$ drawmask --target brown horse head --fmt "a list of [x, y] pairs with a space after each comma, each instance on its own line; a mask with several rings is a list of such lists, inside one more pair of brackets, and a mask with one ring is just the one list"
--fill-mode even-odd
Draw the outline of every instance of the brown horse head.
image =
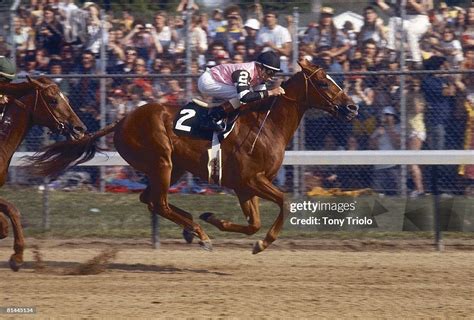
[[37, 89], [32, 93], [23, 97], [20, 101], [27, 105], [31, 113], [31, 117], [34, 124], [47, 127], [53, 132], [63, 135], [67, 138], [76, 140], [82, 138], [87, 129], [86, 127], [73, 110], [69, 103], [68, 99], [60, 90], [55, 82], [45, 77], [41, 77], [36, 80], [28, 77], [28, 81], [32, 82]]
[[305, 104], [325, 110], [333, 115], [348, 121], [352, 120], [358, 114], [358, 107], [339, 85], [328, 75], [324, 69], [316, 65], [312, 64], [306, 60], [303, 60], [298, 63], [302, 69], [302, 73], [305, 80]]

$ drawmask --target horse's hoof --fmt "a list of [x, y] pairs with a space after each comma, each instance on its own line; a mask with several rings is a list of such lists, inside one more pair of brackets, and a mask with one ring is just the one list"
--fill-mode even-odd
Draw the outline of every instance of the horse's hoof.
[[203, 213], [198, 217], [202, 220], [206, 222], [209, 222], [209, 220], [213, 215], [214, 214], [210, 212], [207, 212]]
[[13, 256], [12, 256], [9, 261], [9, 265], [11, 269], [15, 272], [18, 272], [20, 269], [23, 263], [24, 262], [17, 262]]
[[256, 254], [264, 250], [265, 250], [265, 248], [264, 244], [262, 240], [258, 240], [254, 245], [252, 253], [255, 254]]
[[186, 229], [183, 229], [182, 235], [186, 243], [191, 244], [193, 241], [195, 234], [193, 232]]
[[203, 249], [207, 251], [213, 251], [213, 249], [212, 244], [210, 240], [201, 240], [200, 239], [199, 244], [201, 247]]

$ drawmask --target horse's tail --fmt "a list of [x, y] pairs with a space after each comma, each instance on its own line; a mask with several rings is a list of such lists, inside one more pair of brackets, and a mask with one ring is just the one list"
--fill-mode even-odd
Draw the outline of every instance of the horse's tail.
[[97, 141], [102, 137], [114, 131], [119, 122], [119, 121], [109, 125], [94, 133], [87, 135], [80, 139], [76, 140], [61, 141], [45, 147], [32, 156], [26, 157], [26, 161], [30, 164], [30, 169], [34, 174], [44, 176], [57, 175], [71, 165], [77, 165], [88, 161], [93, 158], [96, 152], [103, 150], [97, 145]]

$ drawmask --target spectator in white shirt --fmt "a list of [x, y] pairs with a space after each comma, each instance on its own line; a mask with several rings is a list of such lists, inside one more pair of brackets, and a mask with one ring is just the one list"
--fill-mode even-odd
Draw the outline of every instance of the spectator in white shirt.
[[[265, 26], [260, 29], [257, 35], [256, 43], [259, 47], [261, 52], [265, 52], [270, 50], [275, 52], [280, 55], [280, 59], [286, 62], [290, 55], [292, 47], [291, 36], [288, 29], [278, 24], [278, 16], [277, 12], [273, 11], [269, 11], [264, 15], [264, 20]], [[283, 72], [288, 72], [288, 69], [284, 67], [285, 63], [283, 63], [281, 68]]]

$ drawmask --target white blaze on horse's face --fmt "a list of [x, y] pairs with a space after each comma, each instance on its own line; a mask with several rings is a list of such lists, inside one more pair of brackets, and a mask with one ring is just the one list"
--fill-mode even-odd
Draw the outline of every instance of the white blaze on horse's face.
[[332, 83], [333, 81], [334, 86], [335, 84], [337, 88], [342, 91], [342, 90], [339, 85], [335, 82], [333, 78], [326, 74], [326, 78], [330, 80]]

